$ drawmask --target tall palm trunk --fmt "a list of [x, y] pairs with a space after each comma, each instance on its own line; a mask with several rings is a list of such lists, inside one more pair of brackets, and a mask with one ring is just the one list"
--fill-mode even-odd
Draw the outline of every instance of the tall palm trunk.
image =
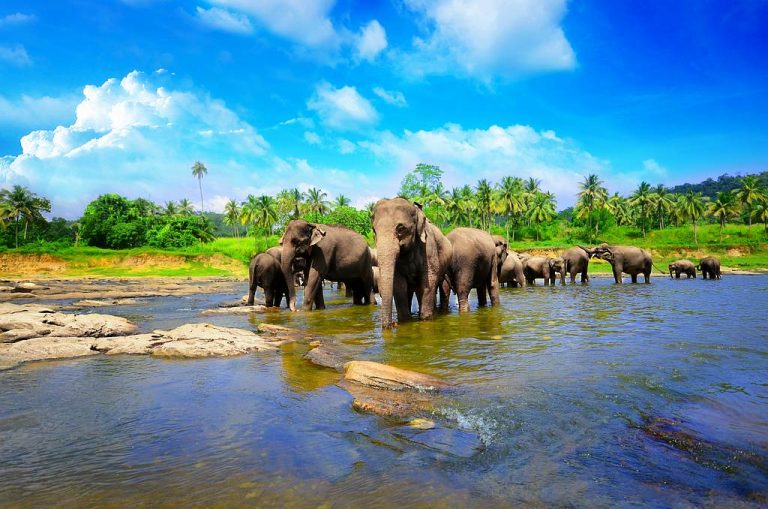
[[204, 212], [203, 200], [202, 183], [201, 184], [202, 181], [201, 177], [198, 177], [200, 194], [201, 200], [201, 213]]

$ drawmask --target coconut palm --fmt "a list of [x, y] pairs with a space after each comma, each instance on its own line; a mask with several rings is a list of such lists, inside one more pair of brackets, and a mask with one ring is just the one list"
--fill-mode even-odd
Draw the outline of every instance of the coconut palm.
[[740, 188], [735, 191], [735, 195], [743, 207], [748, 219], [749, 228], [751, 233], [752, 217], [752, 210], [753, 205], [759, 202], [763, 199], [764, 195], [759, 185], [759, 181], [757, 176], [750, 175], [742, 178], [742, 184]]
[[310, 213], [314, 214], [314, 220], [317, 221], [320, 215], [323, 215], [328, 212], [329, 202], [326, 200], [327, 194], [321, 190], [313, 187], [308, 190], [306, 194], [307, 200], [307, 206]]
[[179, 201], [177, 213], [182, 216], [190, 216], [194, 214], [194, 207], [189, 199], [185, 198]]
[[[516, 225], [520, 218], [524, 215], [526, 208], [525, 192], [523, 188], [523, 180], [518, 177], [510, 177], [508, 176], [503, 178], [498, 188], [497, 195], [497, 211], [506, 217], [506, 226], [507, 238], [509, 238], [509, 225], [510, 219]], [[514, 229], [511, 236], [514, 242]]]
[[664, 229], [664, 219], [669, 213], [673, 206], [673, 202], [668, 191], [663, 185], [659, 184], [654, 190], [653, 195], [653, 200], [654, 206], [659, 222], [659, 229]]
[[465, 185], [460, 188], [460, 197], [459, 204], [462, 209], [462, 214], [464, 218], [464, 224], [468, 224], [471, 228], [473, 225], [473, 217], [477, 216], [475, 194], [470, 185]]
[[301, 213], [302, 201], [304, 198], [304, 194], [297, 188], [293, 188], [289, 189], [283, 189], [276, 195], [278, 211], [282, 214], [289, 215], [291, 219], [298, 219]]
[[231, 199], [225, 204], [223, 222], [228, 225], [232, 227], [234, 236], [239, 239], [239, 229], [237, 226], [240, 220], [240, 216], [241, 212], [239, 204], [235, 200]]
[[167, 201], [164, 206], [163, 210], [162, 211], [163, 215], [170, 216], [174, 216], [178, 214], [179, 213], [178, 209], [178, 205], [173, 201]]
[[763, 199], [753, 205], [752, 210], [752, 218], [757, 220], [763, 222], [764, 226], [765, 232], [768, 233], [768, 199]]
[[255, 223], [264, 230], [266, 235], [269, 235], [278, 219], [278, 216], [276, 208], [276, 200], [272, 197], [268, 195], [261, 195], [256, 199], [257, 215]]
[[462, 190], [455, 186], [450, 192], [446, 202], [446, 209], [448, 217], [448, 220], [454, 227], [465, 223], [466, 218], [464, 213], [463, 198]]
[[478, 181], [476, 194], [475, 197], [476, 206], [479, 213], [480, 225], [481, 228], [490, 230], [490, 226], [492, 217], [492, 188], [486, 178]]
[[608, 210], [615, 218], [617, 225], [625, 225], [631, 223], [631, 211], [627, 199], [619, 195], [619, 193], [614, 193], [606, 202], [606, 207]]
[[698, 245], [697, 236], [697, 221], [704, 213], [705, 207], [701, 192], [695, 192], [691, 189], [682, 197], [682, 205], [684, 216], [692, 221], [693, 225], [694, 242]]
[[51, 208], [50, 201], [31, 192], [25, 187], [19, 185], [15, 185], [9, 190], [4, 190], [0, 191], [0, 203], [3, 203], [4, 217], [15, 220], [15, 247], [19, 248], [19, 227], [22, 221], [24, 222], [24, 238], [26, 241], [28, 228], [30, 222], [43, 219], [42, 212], [50, 212]]
[[[584, 181], [579, 184], [580, 192], [576, 194], [578, 195], [577, 209], [581, 212], [576, 215], [583, 219], [586, 215], [588, 226], [588, 231], [592, 233], [592, 214], [594, 210], [598, 210], [604, 207], [607, 199], [607, 190], [603, 185], [603, 183], [596, 174], [590, 174], [584, 177]], [[599, 222], [596, 222], [594, 234], [596, 239], [599, 232]]]
[[707, 213], [712, 216], [718, 219], [720, 226], [720, 242], [722, 242], [723, 230], [728, 219], [735, 216], [738, 211], [738, 204], [735, 195], [730, 192], [719, 192], [715, 201], [711, 202], [707, 208]]
[[551, 221], [556, 215], [555, 209], [556, 203], [553, 195], [549, 192], [545, 193], [537, 192], [533, 197], [527, 213], [529, 218], [536, 226], [536, 240], [539, 241], [539, 227], [541, 223]]
[[332, 206], [334, 208], [345, 207], [349, 206], [351, 202], [349, 198], [342, 194], [340, 194], [333, 203]]
[[643, 181], [630, 197], [629, 202], [630, 206], [634, 207], [638, 212], [638, 216], [641, 226], [643, 237], [646, 235], [646, 220], [648, 211], [650, 210], [654, 203], [650, 184], [644, 181]]
[[198, 179], [200, 192], [201, 204], [201, 212], [204, 212], [203, 198], [202, 183], [202, 178], [208, 174], [208, 170], [204, 164], [200, 161], [196, 161], [192, 168], [192, 175]]

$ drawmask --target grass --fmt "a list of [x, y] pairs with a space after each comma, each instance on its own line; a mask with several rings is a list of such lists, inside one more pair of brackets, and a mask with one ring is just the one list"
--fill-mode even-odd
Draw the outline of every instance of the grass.
[[[114, 250], [49, 243], [28, 245], [18, 249], [0, 251], [0, 267], [3, 256], [23, 255], [7, 264], [9, 276], [47, 275], [52, 276], [143, 277], [148, 276], [167, 277], [226, 276], [247, 277], [247, 265], [251, 257], [279, 243], [279, 236], [248, 238], [218, 238], [212, 242], [178, 249], [161, 249], [145, 247], [126, 250]], [[567, 228], [560, 229], [560, 237], [543, 241], [524, 240], [510, 243], [510, 247], [517, 251], [541, 250], [555, 253], [576, 244], [589, 245], [605, 242], [613, 244], [634, 245], [650, 250], [658, 267], [664, 269], [669, 262], [681, 258], [688, 258], [695, 262], [702, 256], [709, 254], [719, 257], [724, 267], [751, 270], [768, 268], [768, 238], [761, 225], [754, 225], [751, 230], [745, 225], [728, 225], [720, 242], [719, 225], [701, 225], [698, 230], [699, 244], [693, 243], [691, 225], [650, 231], [644, 239], [640, 232], [632, 228], [616, 227], [600, 235], [596, 243], [588, 243], [574, 237], [574, 232]], [[596, 260], [591, 265], [590, 272], [607, 273], [611, 271], [607, 263]], [[59, 268], [50, 268], [51, 263]]]

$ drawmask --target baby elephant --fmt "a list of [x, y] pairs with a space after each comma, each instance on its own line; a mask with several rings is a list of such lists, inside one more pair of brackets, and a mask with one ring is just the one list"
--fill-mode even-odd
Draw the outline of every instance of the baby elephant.
[[265, 305], [268, 307], [279, 307], [281, 301], [284, 295], [287, 303], [288, 299], [288, 290], [282, 270], [281, 265], [274, 256], [266, 253], [262, 253], [252, 258], [249, 269], [249, 290], [247, 304], [250, 306], [254, 304], [254, 298], [257, 287], [263, 287], [265, 298]]
[[675, 278], [679, 279], [681, 274], [686, 274], [687, 278], [696, 278], [696, 269], [691, 261], [683, 259], [670, 263], [668, 267], [669, 268], [670, 278], [672, 278], [674, 273]]
[[699, 264], [696, 268], [702, 272], [703, 279], [721, 279], [721, 274], [720, 263], [719, 259], [711, 256], [707, 256], [709, 257], [702, 258]]

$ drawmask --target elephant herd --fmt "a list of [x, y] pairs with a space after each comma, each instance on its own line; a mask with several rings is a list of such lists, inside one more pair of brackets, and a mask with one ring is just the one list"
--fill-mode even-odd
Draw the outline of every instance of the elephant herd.
[[[376, 304], [375, 293], [381, 296], [381, 323], [385, 329], [393, 326], [392, 308], [393, 300], [399, 321], [410, 319], [413, 296], [417, 299], [419, 318], [429, 320], [437, 309], [447, 310], [450, 291], [457, 295], [459, 311], [468, 311], [470, 291], [475, 288], [479, 305], [498, 305], [500, 285], [527, 286], [542, 278], [545, 284], [554, 284], [558, 273], [563, 285], [568, 274], [573, 284], [578, 274], [582, 283], [589, 281], [588, 268], [590, 258], [598, 258], [610, 262], [616, 283], [622, 283], [622, 274], [629, 274], [634, 284], [641, 273], [648, 284], [653, 266], [651, 255], [639, 247], [602, 244], [593, 248], [576, 246], [566, 250], [557, 258], [515, 253], [509, 249], [506, 239], [475, 228], [456, 228], [446, 235], [428, 220], [419, 205], [402, 198], [379, 200], [374, 206], [371, 219], [377, 248], [371, 249], [360, 234], [342, 226], [314, 224], [295, 219], [289, 223], [278, 247], [274, 247], [254, 257], [250, 262], [248, 305], [253, 305], [256, 288], [263, 287], [266, 306], [279, 306], [284, 296], [291, 311], [296, 311], [296, 285], [302, 281], [305, 287], [301, 310], [325, 309], [322, 288], [323, 279], [343, 283], [355, 304]], [[697, 268], [707, 278], [720, 279], [720, 263], [715, 257], [705, 257], [697, 267], [690, 261], [680, 260], [669, 265], [670, 277], [682, 274], [695, 278]]]

